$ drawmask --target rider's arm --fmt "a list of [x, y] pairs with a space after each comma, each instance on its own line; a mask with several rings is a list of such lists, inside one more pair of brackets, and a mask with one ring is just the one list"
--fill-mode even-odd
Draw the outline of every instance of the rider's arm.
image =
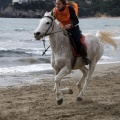
[[80, 22], [79, 21], [77, 17], [74, 9], [72, 8], [74, 7], [69, 6], [70, 18], [72, 21], [71, 25], [75, 26], [76, 25]]

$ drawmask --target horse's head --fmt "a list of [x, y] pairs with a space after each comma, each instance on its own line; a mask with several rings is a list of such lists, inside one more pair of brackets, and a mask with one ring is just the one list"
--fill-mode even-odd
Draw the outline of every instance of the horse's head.
[[54, 25], [54, 17], [52, 13], [53, 12], [46, 12], [44, 15], [44, 16], [40, 21], [38, 28], [34, 31], [34, 36], [36, 40], [39, 40], [43, 37], [50, 34], [52, 32]]

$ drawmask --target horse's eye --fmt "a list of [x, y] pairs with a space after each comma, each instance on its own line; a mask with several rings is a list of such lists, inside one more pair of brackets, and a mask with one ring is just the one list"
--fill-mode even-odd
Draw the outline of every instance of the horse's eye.
[[49, 22], [45, 23], [48, 25], [51, 23]]

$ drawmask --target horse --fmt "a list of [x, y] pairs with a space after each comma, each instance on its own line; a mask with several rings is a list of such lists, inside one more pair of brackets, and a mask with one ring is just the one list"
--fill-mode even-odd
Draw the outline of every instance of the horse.
[[[83, 74], [81, 78], [77, 83], [78, 89], [79, 92], [77, 97], [77, 101], [81, 101], [83, 100], [83, 96], [85, 93], [85, 91], [91, 80], [92, 79], [91, 76], [92, 75], [96, 65], [98, 61], [102, 56], [104, 51], [103, 43], [105, 43], [111, 45], [116, 49], [117, 47], [117, 45], [115, 41], [108, 32], [102, 31], [97, 31], [96, 35], [93, 35], [89, 34], [85, 35], [85, 42], [87, 46], [87, 52], [88, 56], [87, 56], [91, 61], [91, 62], [87, 67], [81, 57], [77, 57], [77, 58], [74, 56], [70, 41], [67, 33], [64, 29], [63, 30], [55, 19], [54, 14], [53, 16], [52, 12], [46, 12], [43, 18], [41, 18], [39, 25], [35, 30], [34, 33], [34, 38], [37, 40], [42, 40], [40, 39], [46, 36], [49, 36], [49, 40], [51, 48], [52, 53], [51, 58], [51, 64], [55, 72], [54, 83], [55, 81], [54, 90], [56, 92], [56, 96], [57, 104], [60, 105], [63, 103], [63, 94], [73, 94], [73, 93], [72, 89], [68, 88], [61, 89], [60, 86], [61, 79], [71, 72], [73, 70], [77, 70], [77, 69], [81, 70], [82, 74]], [[82, 85], [83, 81], [84, 83], [83, 88]]]

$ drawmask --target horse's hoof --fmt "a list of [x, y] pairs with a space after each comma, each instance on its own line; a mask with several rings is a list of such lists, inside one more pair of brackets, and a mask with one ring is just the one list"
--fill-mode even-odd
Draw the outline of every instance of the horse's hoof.
[[69, 91], [69, 94], [73, 94], [73, 90], [71, 88]]
[[77, 101], [82, 101], [84, 99], [81, 97], [77, 97]]
[[61, 100], [57, 100], [57, 104], [60, 105], [63, 103], [63, 98], [59, 99]]

